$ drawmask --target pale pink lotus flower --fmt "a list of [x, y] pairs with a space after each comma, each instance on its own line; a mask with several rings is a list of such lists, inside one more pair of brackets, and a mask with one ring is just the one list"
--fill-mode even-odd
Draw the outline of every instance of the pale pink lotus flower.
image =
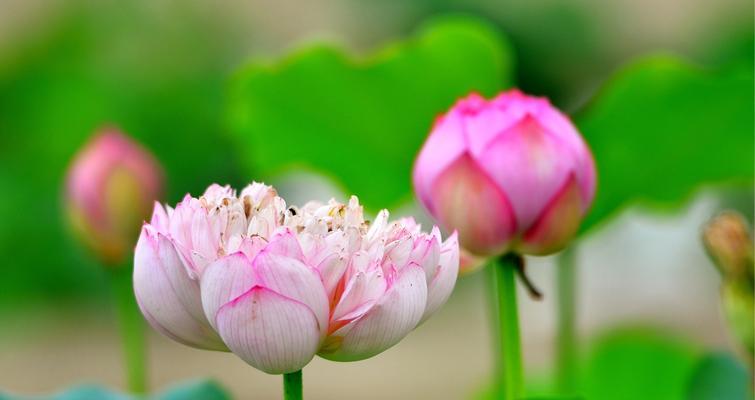
[[414, 187], [419, 200], [444, 228], [458, 231], [462, 247], [477, 255], [487, 257], [511, 251], [524, 254], [545, 255], [561, 250], [575, 234], [594, 197], [596, 185], [595, 165], [590, 150], [570, 120], [545, 99], [526, 95], [517, 90], [509, 90], [489, 101], [474, 93], [460, 100], [444, 115], [438, 119], [416, 160], [413, 172]]
[[144, 148], [114, 128], [110, 127], [102, 129], [79, 151], [68, 170], [65, 195], [66, 211], [72, 228], [77, 235], [100, 259], [106, 265], [113, 266], [123, 264], [136, 241], [142, 221], [147, 217], [154, 201], [159, 199], [162, 193], [163, 179], [162, 169], [154, 157]]
[[293, 372], [302, 368], [317, 354], [328, 359], [342, 361], [360, 360], [376, 355], [395, 344], [446, 302], [455, 284], [459, 262], [459, 249], [455, 233], [443, 243], [437, 227], [427, 234], [411, 218], [388, 222], [388, 211], [381, 211], [372, 224], [364, 220], [363, 211], [355, 196], [345, 205], [332, 200], [326, 204], [311, 202], [300, 208], [287, 206], [271, 186], [253, 182], [237, 196], [231, 188], [212, 185], [199, 200], [188, 196], [173, 209], [156, 205], [152, 221], [145, 225], [136, 251], [134, 287], [142, 312], [155, 328], [175, 340], [196, 347], [215, 350], [229, 349], [251, 365], [265, 372], [276, 374]]

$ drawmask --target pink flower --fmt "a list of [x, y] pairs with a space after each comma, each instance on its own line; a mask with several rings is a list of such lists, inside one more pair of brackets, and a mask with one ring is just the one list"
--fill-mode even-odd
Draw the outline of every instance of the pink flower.
[[155, 328], [178, 341], [196, 347], [221, 350], [226, 347], [253, 366], [268, 373], [285, 373], [299, 370], [317, 354], [330, 360], [349, 361], [371, 357], [391, 347], [444, 304], [453, 289], [458, 272], [459, 250], [455, 234], [442, 243], [438, 228], [427, 234], [410, 218], [389, 222], [387, 211], [381, 211], [372, 224], [364, 220], [362, 208], [354, 196], [347, 205], [332, 201], [326, 204], [311, 202], [300, 208], [288, 207], [271, 187], [254, 182], [237, 196], [230, 188], [212, 185], [200, 199], [187, 197], [173, 209], [156, 206], [152, 222], [145, 225], [137, 250], [134, 275], [135, 292], [143, 313]]
[[433, 216], [446, 228], [457, 230], [463, 247], [478, 255], [489, 256], [511, 251], [528, 254], [545, 255], [562, 249], [575, 234], [594, 197], [596, 182], [594, 162], [590, 150], [569, 119], [551, 105], [547, 99], [528, 96], [512, 89], [488, 101], [475, 93], [458, 101], [450, 111], [439, 118], [418, 156], [413, 173], [414, 186], [419, 199]]
[[148, 214], [154, 201], [160, 197], [162, 190], [162, 172], [158, 163], [150, 153], [114, 128], [106, 128], [94, 137], [76, 156], [68, 172], [65, 197], [68, 216], [73, 229], [86, 244], [108, 265], [120, 265], [133, 248], [141, 223]]

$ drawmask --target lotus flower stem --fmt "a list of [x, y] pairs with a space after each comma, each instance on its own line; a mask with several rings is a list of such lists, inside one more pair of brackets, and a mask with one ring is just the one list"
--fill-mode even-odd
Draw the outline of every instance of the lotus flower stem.
[[563, 394], [571, 394], [575, 389], [574, 384], [576, 377], [576, 335], [575, 331], [576, 307], [575, 299], [577, 266], [576, 261], [576, 248], [572, 245], [559, 255], [557, 273], [557, 292], [558, 296], [557, 309], [558, 326], [556, 342], [557, 356], [557, 388]]
[[508, 254], [499, 258], [496, 273], [496, 279], [498, 319], [499, 347], [499, 365], [498, 372], [499, 396], [506, 400], [512, 400], [519, 399], [523, 394], [523, 374], [521, 356], [520, 337], [516, 288], [516, 268], [522, 262], [518, 258], [522, 256], [512, 254]]
[[128, 265], [121, 268], [113, 268], [109, 269], [111, 281], [115, 298], [116, 311], [117, 315], [127, 376], [127, 388], [132, 393], [137, 394], [146, 393], [146, 357], [144, 323], [142, 316], [136, 302], [132, 282], [132, 269]]
[[[487, 309], [491, 342], [491, 354], [501, 354], [500, 342], [498, 302], [497, 279], [499, 263], [494, 259], [488, 260], [484, 269], [485, 277], [485, 299], [488, 306]], [[494, 357], [493, 361], [494, 377], [502, 376], [502, 366], [499, 357]]]
[[299, 400], [303, 399], [302, 374], [302, 369], [295, 372], [289, 373], [283, 375], [284, 389], [284, 400]]

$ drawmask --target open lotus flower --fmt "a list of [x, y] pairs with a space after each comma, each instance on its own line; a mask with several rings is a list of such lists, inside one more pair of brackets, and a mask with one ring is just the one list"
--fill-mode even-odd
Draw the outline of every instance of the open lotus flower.
[[547, 99], [529, 96], [512, 89], [488, 101], [474, 93], [460, 100], [438, 120], [418, 156], [413, 173], [414, 186], [419, 200], [444, 228], [458, 230], [462, 247], [479, 256], [488, 257], [511, 251], [523, 254], [546, 255], [562, 249], [575, 234], [594, 197], [596, 182], [595, 166], [589, 148], [568, 118], [550, 104]]
[[317, 354], [330, 360], [349, 361], [365, 359], [390, 348], [445, 303], [454, 287], [459, 267], [459, 248], [455, 233], [443, 243], [438, 228], [424, 234], [412, 218], [389, 222], [387, 210], [381, 211], [372, 224], [364, 220], [362, 208], [355, 196], [345, 205], [332, 200], [328, 204], [309, 203], [300, 208], [288, 207], [272, 187], [254, 182], [237, 196], [229, 187], [211, 186], [199, 200], [188, 196], [174, 208], [156, 206], [151, 222], [145, 225], [136, 251], [134, 285], [142, 312], [155, 328], [175, 340], [195, 347], [217, 350], [229, 349], [255, 368], [274, 374], [298, 371]]

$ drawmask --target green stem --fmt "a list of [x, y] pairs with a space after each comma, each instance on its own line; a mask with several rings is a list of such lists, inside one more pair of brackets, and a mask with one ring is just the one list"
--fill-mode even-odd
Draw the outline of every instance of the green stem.
[[505, 400], [512, 400], [521, 398], [523, 394], [523, 371], [522, 366], [516, 285], [516, 272], [517, 264], [521, 262], [518, 255], [509, 254], [500, 257], [496, 270], [497, 307], [499, 315], [498, 321], [499, 343], [498, 349], [500, 353], [499, 358], [500, 367], [498, 368], [499, 396]]
[[302, 374], [302, 370], [300, 370], [295, 372], [289, 373], [283, 375], [284, 389], [284, 400], [303, 400]]
[[120, 332], [127, 376], [127, 387], [130, 392], [136, 394], [146, 393], [146, 355], [144, 322], [135, 299], [132, 280], [132, 268], [129, 264], [122, 266], [109, 268], [111, 281], [115, 299], [116, 310]]
[[[487, 311], [489, 323], [489, 328], [491, 341], [490, 345], [492, 354], [500, 354], [499, 343], [498, 303], [497, 294], [497, 289], [496, 280], [498, 264], [495, 259], [491, 259], [484, 269], [485, 277], [485, 294], [487, 305]], [[500, 376], [501, 365], [497, 357], [493, 358], [495, 377]]]
[[558, 320], [556, 344], [557, 354], [557, 388], [560, 394], [571, 394], [575, 392], [577, 372], [576, 357], [577, 348], [576, 339], [576, 301], [575, 297], [576, 289], [576, 248], [572, 245], [559, 255], [557, 269], [557, 292], [558, 296], [557, 307], [557, 316]]

